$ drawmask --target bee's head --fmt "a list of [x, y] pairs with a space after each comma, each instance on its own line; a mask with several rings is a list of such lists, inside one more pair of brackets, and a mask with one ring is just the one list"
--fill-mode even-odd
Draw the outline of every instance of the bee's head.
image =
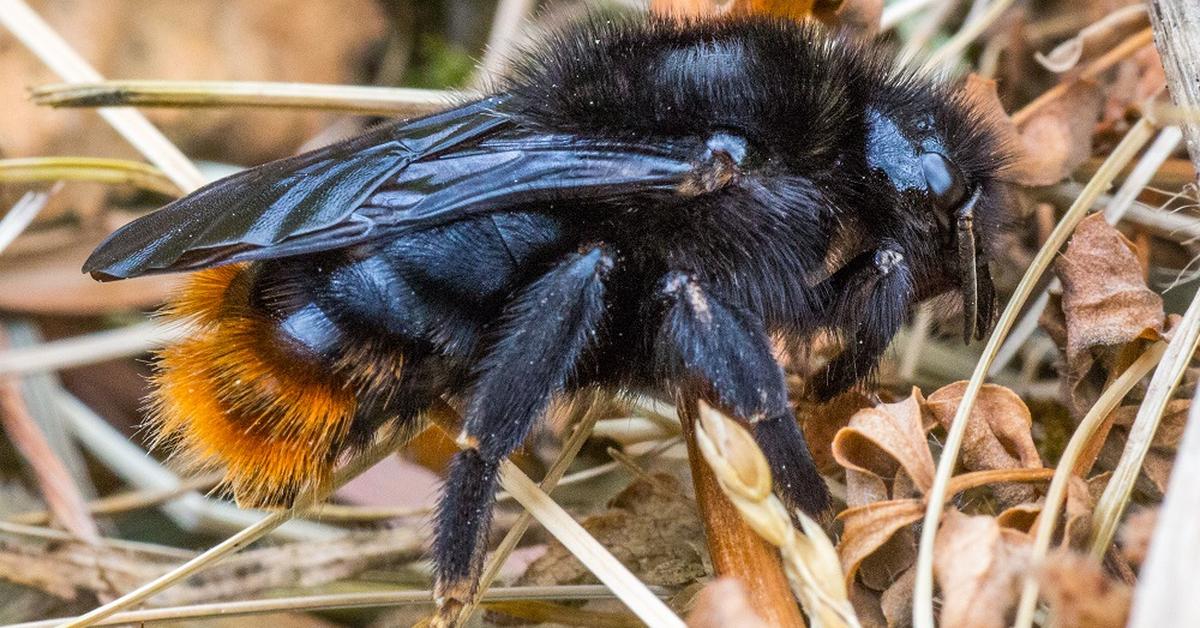
[[987, 267], [988, 247], [996, 244], [1004, 207], [1009, 201], [1009, 192], [998, 176], [1007, 159], [987, 117], [973, 111], [968, 101], [950, 92], [932, 98], [904, 94], [892, 101], [885, 97], [867, 110], [865, 156], [870, 175], [888, 191], [886, 202], [902, 221], [900, 239], [905, 242], [930, 287], [956, 288], [962, 293], [966, 320], [965, 336], [981, 335], [991, 323], [992, 287]]

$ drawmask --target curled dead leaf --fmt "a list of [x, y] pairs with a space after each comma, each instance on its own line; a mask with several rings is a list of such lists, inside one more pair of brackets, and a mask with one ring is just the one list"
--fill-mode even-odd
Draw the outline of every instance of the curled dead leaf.
[[853, 583], [856, 574], [862, 562], [881, 547], [900, 530], [922, 518], [924, 514], [924, 505], [921, 499], [906, 499], [881, 502], [847, 509], [837, 516], [843, 523], [843, 533], [837, 549], [847, 584]]
[[1147, 287], [1132, 243], [1105, 221], [1103, 215], [1095, 214], [1080, 222], [1062, 257], [1056, 261], [1055, 270], [1063, 285], [1062, 305], [1067, 328], [1067, 361], [1071, 373], [1078, 375], [1086, 371], [1087, 355], [1092, 349], [1118, 347], [1138, 339], [1155, 339], [1161, 337], [1164, 319], [1162, 298]]
[[832, 453], [832, 442], [838, 430], [848, 425], [851, 418], [857, 411], [872, 406], [871, 401], [858, 391], [849, 391], [835, 397], [825, 404], [804, 403], [796, 410], [803, 423], [803, 431], [814, 461], [821, 472], [827, 474], [836, 473], [840, 468]]
[[969, 626], [975, 628], [1003, 628], [1010, 608], [1014, 605], [1021, 586], [1022, 578], [1029, 565], [1029, 540], [1027, 536], [1001, 527], [993, 517], [970, 516], [951, 510], [944, 516], [935, 547], [934, 562], [935, 577], [943, 595], [940, 623], [945, 626]]
[[1089, 81], [1078, 81], [1072, 85], [1057, 99], [1044, 106], [1017, 130], [1022, 150], [1018, 167], [1023, 176], [1019, 180], [1020, 184], [1033, 187], [1051, 185], [1058, 182], [1070, 174], [1091, 155], [1093, 127], [1099, 119], [1103, 104], [1103, 91], [1098, 85]]
[[1021, 503], [1006, 509], [996, 516], [999, 526], [1028, 534], [1032, 529], [1043, 508], [1042, 503]]
[[1051, 185], [1058, 182], [1071, 173], [1091, 156], [1091, 141], [1094, 125], [1099, 119], [1104, 100], [1102, 90], [1093, 82], [1079, 81], [1072, 85], [1057, 99], [1041, 108], [1018, 128], [1004, 109], [999, 97], [995, 81], [972, 74], [964, 81], [963, 90], [964, 98], [977, 114], [993, 121], [993, 127], [1013, 157], [1003, 173], [1005, 180], [1021, 186], [1036, 187]]
[[[1021, 468], [1034, 469], [1043, 466], [1031, 434], [1032, 417], [1027, 406], [1013, 391], [1000, 385], [985, 384], [980, 390], [976, 403], [969, 418], [961, 451], [962, 466], [971, 471]], [[927, 407], [937, 421], [948, 429], [955, 416], [968, 382], [961, 381], [945, 386], [929, 396]], [[1030, 487], [1003, 486], [996, 488], [997, 496], [1006, 503], [1013, 504], [1031, 500], [1034, 493]]]
[[903, 470], [922, 494], [931, 486], [934, 473], [934, 464], [925, 435], [922, 406], [924, 401], [919, 390], [914, 388], [911, 395], [903, 401], [860, 410], [851, 418], [848, 426], [839, 430], [833, 440], [832, 449], [834, 459], [846, 468], [875, 475], [885, 480], [895, 479], [898, 471]]
[[898, 576], [892, 584], [883, 593], [880, 599], [882, 611], [885, 617], [889, 628], [907, 628], [912, 625], [912, 604], [916, 571], [912, 569], [908, 569]]

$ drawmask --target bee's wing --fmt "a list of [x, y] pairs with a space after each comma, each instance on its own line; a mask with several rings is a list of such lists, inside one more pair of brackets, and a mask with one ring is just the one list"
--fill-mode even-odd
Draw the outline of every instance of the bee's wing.
[[604, 142], [522, 128], [504, 111], [505, 97], [495, 96], [422, 119], [387, 127], [316, 151], [265, 164], [222, 179], [122, 227], [99, 245], [82, 268], [99, 280], [114, 280], [147, 274], [197, 269], [232, 262], [276, 258], [344, 247], [461, 218], [472, 213], [503, 210], [528, 202], [608, 197], [673, 189], [689, 176], [697, 147]]

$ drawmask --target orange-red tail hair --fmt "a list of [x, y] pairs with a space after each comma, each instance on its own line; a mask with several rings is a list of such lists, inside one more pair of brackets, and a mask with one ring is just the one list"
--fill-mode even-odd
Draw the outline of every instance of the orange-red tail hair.
[[298, 350], [282, 336], [274, 319], [250, 306], [251, 270], [243, 264], [208, 269], [194, 274], [165, 315], [193, 323], [195, 332], [189, 339], [161, 351], [151, 403], [151, 426], [156, 432], [156, 441], [174, 446], [176, 456], [192, 469], [220, 469], [239, 504], [254, 507], [287, 506], [304, 489], [328, 484], [334, 463], [346, 442], [357, 407], [354, 386], [331, 365]]

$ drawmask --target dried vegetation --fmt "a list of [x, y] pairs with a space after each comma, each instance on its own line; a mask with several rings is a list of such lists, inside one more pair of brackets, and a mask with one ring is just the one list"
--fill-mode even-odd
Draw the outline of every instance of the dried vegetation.
[[[1162, 600], [1139, 576], [1154, 543], [1158, 504], [1177, 487], [1170, 482], [1200, 373], [1191, 363], [1200, 331], [1195, 172], [1181, 141], [1198, 110], [1167, 98], [1163, 59], [1173, 47], [1155, 48], [1147, 8], [1138, 2], [863, 0], [652, 0], [649, 9], [682, 16], [746, 10], [815, 18], [857, 36], [887, 38], [916, 63], [964, 75], [963, 89], [998, 120], [1018, 154], [1007, 176], [1020, 185], [1020, 209], [995, 265], [1007, 308], [982, 353], [957, 344], [953, 314], [928, 307], [913, 318], [873, 387], [816, 407], [797, 396], [797, 416], [839, 500], [836, 519], [818, 522], [789, 514], [772, 494], [763, 456], [737, 422], [708, 408], [588, 396], [558, 410], [551, 425], [506, 466], [497, 547], [488, 563], [480, 606], [431, 620], [423, 540], [436, 477], [455, 447], [436, 426], [408, 443], [383, 442], [342, 469], [334, 495], [309, 495], [290, 513], [241, 512], [208, 490], [216, 478], [180, 478], [141, 449], [140, 411], [146, 350], [183, 335], [145, 320], [178, 280], [169, 276], [98, 286], [78, 273], [79, 262], [109, 229], [216, 174], [327, 142], [364, 127], [364, 114], [409, 114], [435, 108], [503, 66], [504, 53], [530, 26], [575, 15], [577, 3], [557, 2], [534, 14], [532, 0], [458, 3], [276, 1], [71, 3], [0, 0], [0, 154], [0, 442], [0, 623], [78, 616], [71, 625], [272, 613], [290, 625], [395, 625], [451, 619], [516, 624], [738, 626], [809, 623], [815, 626], [1031, 626], [1123, 627], [1134, 599]], [[812, 365], [781, 353], [799, 390]], [[134, 109], [88, 109], [113, 104], [149, 106], [144, 116]], [[438, 423], [453, 433], [453, 412], [442, 408]]]

